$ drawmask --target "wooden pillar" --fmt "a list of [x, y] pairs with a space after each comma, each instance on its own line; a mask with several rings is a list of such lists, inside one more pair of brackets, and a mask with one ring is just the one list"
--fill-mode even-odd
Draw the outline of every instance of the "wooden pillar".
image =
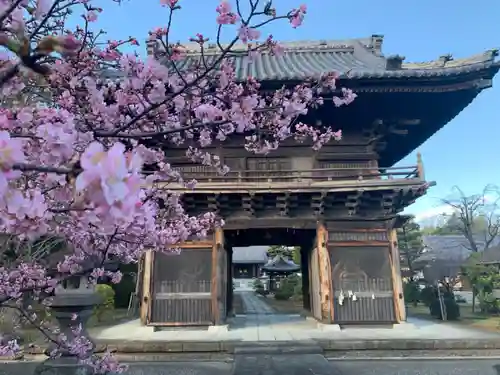
[[422, 179], [420, 180], [425, 180], [425, 175], [423, 163], [421, 154], [419, 151], [417, 154], [417, 170], [418, 178]]
[[139, 276], [143, 278], [142, 285], [142, 296], [140, 304], [140, 315], [141, 323], [144, 325], [148, 324], [150, 319], [149, 319], [151, 308], [152, 299], [151, 296], [152, 279], [153, 261], [153, 250], [147, 250], [144, 255], [144, 263], [142, 275]]
[[394, 300], [395, 316], [398, 323], [402, 321], [406, 320], [406, 310], [404, 300], [403, 288], [400, 265], [400, 260], [399, 251], [397, 245], [397, 234], [396, 229], [390, 229], [388, 234], [389, 242], [389, 254], [390, 264], [392, 275], [392, 280]]
[[233, 301], [233, 293], [234, 295], [233, 286], [233, 277], [234, 271], [232, 261], [232, 248], [226, 248], [227, 262], [227, 270], [228, 268], [227, 277], [227, 287], [226, 304], [227, 316], [233, 316], [234, 312]]
[[300, 261], [302, 277], [302, 288], [303, 306], [304, 310], [312, 311], [311, 301], [310, 284], [309, 280], [310, 278], [310, 261], [312, 249], [308, 249], [306, 245], [301, 245], [301, 252]]
[[212, 253], [212, 282], [211, 288], [212, 308], [215, 325], [222, 325], [226, 318], [225, 303], [225, 294], [227, 274], [226, 256], [224, 246], [223, 230], [220, 228], [215, 228], [214, 239]]
[[330, 261], [330, 256], [328, 250], [328, 232], [323, 223], [318, 223], [316, 241], [317, 241], [316, 245], [318, 252], [318, 257], [319, 269], [315, 272], [319, 271], [321, 307], [321, 314], [322, 320], [328, 323], [333, 322], [333, 305], [332, 282], [332, 271]]

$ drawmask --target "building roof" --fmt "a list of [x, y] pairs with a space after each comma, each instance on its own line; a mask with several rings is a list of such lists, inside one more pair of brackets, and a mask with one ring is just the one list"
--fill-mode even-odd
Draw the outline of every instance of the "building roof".
[[239, 264], [251, 263], [264, 264], [268, 262], [268, 257], [267, 253], [269, 248], [268, 246], [252, 246], [248, 247], [233, 247], [233, 254], [232, 263]]
[[[281, 43], [285, 52], [277, 57], [264, 52], [250, 58], [246, 56], [236, 56], [234, 60], [238, 79], [245, 79], [250, 76], [262, 81], [277, 81], [300, 80], [318, 77], [323, 73], [335, 71], [347, 78], [393, 78], [450, 76], [482, 70], [492, 66], [499, 66], [495, 59], [498, 55], [498, 50], [493, 49], [470, 57], [455, 59], [450, 55], [439, 56], [434, 61], [410, 63], [406, 63], [403, 56], [384, 56], [382, 52], [383, 36], [375, 35], [367, 38], [340, 40], [304, 41]], [[181, 61], [176, 62], [178, 69], [182, 70], [199, 61], [200, 49], [198, 43], [187, 43], [182, 45], [186, 50], [187, 57]], [[219, 52], [219, 48], [214, 43], [203, 50], [207, 59], [215, 58]], [[244, 50], [247, 46], [235, 46], [233, 50]]]
[[480, 255], [479, 262], [485, 264], [499, 264], [500, 262], [500, 246], [496, 244], [496, 246], [491, 247], [484, 251], [480, 253]]
[[[424, 254], [419, 257], [415, 262], [426, 262], [436, 260], [464, 261], [469, 258], [472, 252], [468, 241], [463, 235], [446, 235], [442, 236], [434, 235], [422, 236], [423, 243], [426, 249]], [[500, 263], [500, 248], [493, 247], [483, 252], [485, 245], [485, 241], [479, 235], [475, 240], [479, 248], [482, 253], [481, 258], [485, 255], [485, 259], [488, 257], [497, 257], [497, 259]], [[495, 241], [495, 246], [499, 242]], [[497, 248], [496, 252], [492, 250]]]
[[300, 266], [290, 260], [284, 258], [283, 256], [278, 255], [267, 262], [261, 269], [268, 272], [295, 272], [300, 271]]
[[419, 257], [416, 261], [421, 262], [436, 260], [456, 260], [461, 261], [467, 259], [470, 255], [471, 251], [469, 247], [467, 239], [461, 235], [448, 235], [444, 236], [430, 235], [428, 236], [423, 236], [422, 239], [425, 249], [424, 254]]

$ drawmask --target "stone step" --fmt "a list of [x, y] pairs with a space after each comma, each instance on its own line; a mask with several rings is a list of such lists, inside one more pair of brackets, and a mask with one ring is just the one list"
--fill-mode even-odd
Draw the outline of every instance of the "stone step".
[[292, 355], [288, 354], [276, 355], [249, 355], [251, 354], [244, 355], [240, 354], [235, 356], [233, 367], [232, 375], [257, 375], [261, 374], [270, 375], [274, 375], [285, 374], [290, 375], [319, 374], [323, 375], [336, 374], [332, 366], [322, 354], [316, 354]]
[[262, 342], [261, 344], [253, 343], [246, 345], [235, 345], [234, 350], [234, 355], [246, 355], [251, 354], [256, 355], [277, 354], [291, 354], [298, 355], [296, 354], [304, 355], [323, 354], [324, 350], [321, 346], [315, 343], [292, 343], [275, 341], [275, 342], [269, 341], [271, 342]]

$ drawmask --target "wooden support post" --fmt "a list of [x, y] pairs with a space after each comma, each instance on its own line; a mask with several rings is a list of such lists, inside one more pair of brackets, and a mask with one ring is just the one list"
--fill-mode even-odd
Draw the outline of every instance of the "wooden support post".
[[152, 283], [153, 255], [153, 250], [147, 250], [144, 255], [144, 259], [143, 274], [138, 276], [143, 277], [142, 288], [142, 298], [140, 302], [140, 313], [141, 323], [145, 325], [149, 324], [152, 299], [152, 289], [151, 291]]
[[389, 248], [389, 255], [392, 278], [393, 296], [396, 321], [399, 323], [402, 321], [406, 320], [405, 314], [405, 310], [403, 294], [403, 288], [401, 274], [400, 270], [399, 251], [397, 247], [397, 234], [396, 229], [390, 229], [388, 235], [390, 243]]
[[[330, 261], [330, 256], [328, 250], [328, 232], [323, 223], [318, 223], [317, 232], [317, 241], [316, 245], [318, 253], [320, 286], [321, 306], [321, 314], [322, 320], [328, 323], [332, 323], [334, 319], [333, 316], [334, 311], [333, 310], [332, 277], [332, 271]], [[315, 270], [311, 271], [315, 273]]]
[[417, 153], [417, 170], [418, 178], [419, 178], [424, 181], [425, 181], [425, 175], [423, 163], [421, 153]]
[[220, 228], [216, 228], [214, 234], [212, 257], [212, 273], [211, 292], [212, 306], [214, 325], [222, 325], [225, 319], [225, 303], [224, 298], [225, 294], [224, 287], [225, 289], [224, 279], [226, 272], [226, 266], [224, 263], [226, 262], [224, 245], [223, 230]]

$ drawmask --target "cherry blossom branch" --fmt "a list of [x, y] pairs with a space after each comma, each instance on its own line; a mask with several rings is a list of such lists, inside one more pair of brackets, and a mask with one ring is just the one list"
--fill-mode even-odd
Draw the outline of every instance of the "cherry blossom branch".
[[0, 25], [9, 17], [16, 8], [20, 5], [23, 0], [16, 0], [12, 2], [12, 3], [5, 11], [0, 17]]

